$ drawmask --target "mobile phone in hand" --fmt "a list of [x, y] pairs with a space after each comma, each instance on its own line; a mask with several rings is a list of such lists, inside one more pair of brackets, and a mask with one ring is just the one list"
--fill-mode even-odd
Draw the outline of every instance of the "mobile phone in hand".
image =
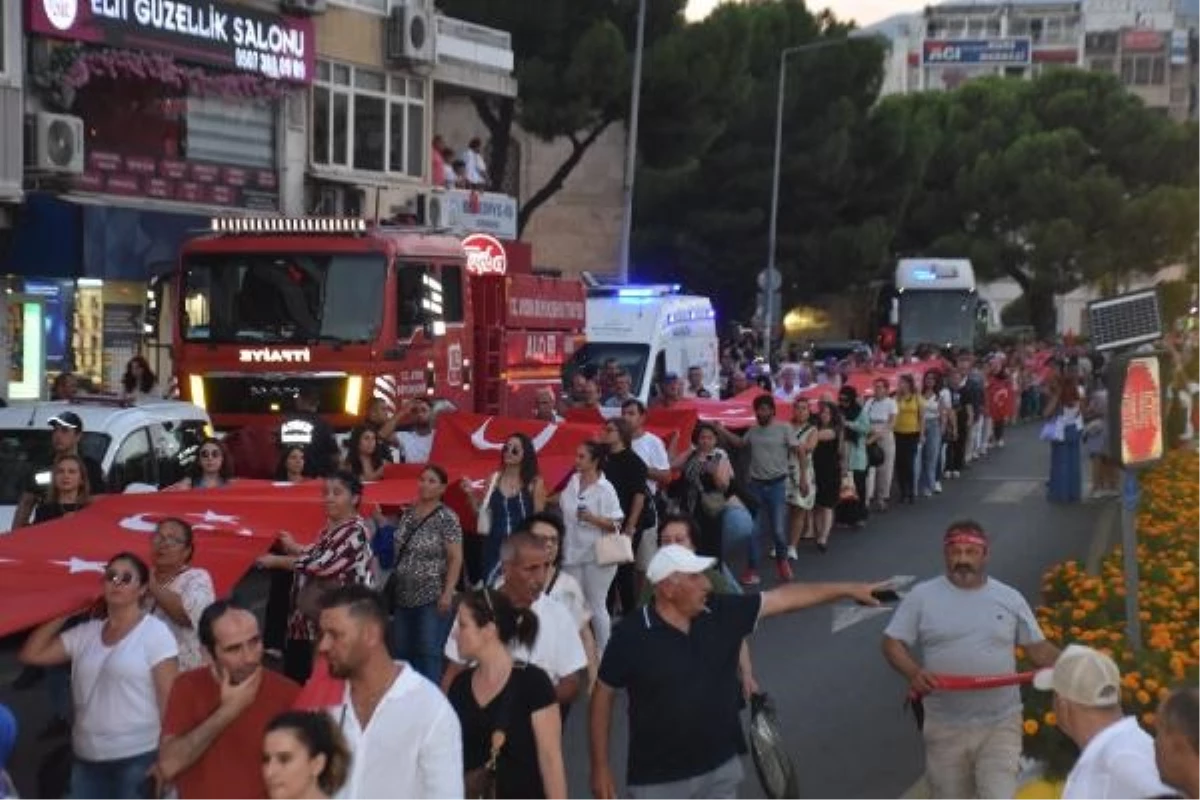
[[900, 597], [896, 591], [892, 589], [877, 589], [872, 592], [872, 597], [882, 604], [893, 603], [899, 602]]

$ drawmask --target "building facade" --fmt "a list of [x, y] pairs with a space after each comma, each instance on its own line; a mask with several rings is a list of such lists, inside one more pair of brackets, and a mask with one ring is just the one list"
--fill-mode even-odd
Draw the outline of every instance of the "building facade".
[[1181, 0], [1087, 0], [1055, 2], [1051, 0], [1017, 0], [1009, 2], [951, 0], [943, 5], [927, 6], [922, 13], [893, 17], [875, 28], [893, 41], [885, 72], [883, 94], [952, 89], [966, 81], [983, 75], [1030, 79], [1051, 68], [1074, 67], [1113, 73], [1149, 106], [1175, 119], [1196, 119], [1197, 55], [1197, 22], [1195, 13]]

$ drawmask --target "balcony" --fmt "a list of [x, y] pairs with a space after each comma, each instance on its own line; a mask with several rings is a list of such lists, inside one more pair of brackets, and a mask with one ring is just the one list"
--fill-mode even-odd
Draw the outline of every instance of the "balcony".
[[509, 33], [438, 14], [436, 18], [436, 65], [434, 76], [436, 82], [487, 94], [504, 97], [516, 97], [517, 83], [513, 76], [514, 56]]

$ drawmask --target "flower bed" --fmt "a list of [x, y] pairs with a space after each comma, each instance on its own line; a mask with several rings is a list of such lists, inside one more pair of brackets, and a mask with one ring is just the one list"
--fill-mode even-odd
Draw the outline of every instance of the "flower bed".
[[[1043, 605], [1036, 611], [1045, 636], [1060, 646], [1079, 642], [1110, 654], [1121, 668], [1124, 682], [1122, 700], [1126, 713], [1135, 714], [1148, 730], [1153, 731], [1155, 709], [1170, 687], [1184, 682], [1195, 686], [1200, 675], [1200, 643], [1197, 556], [1200, 543], [1200, 490], [1197, 452], [1178, 449], [1140, 477], [1142, 492], [1137, 517], [1138, 557], [1140, 572], [1139, 612], [1144, 648], [1135, 654], [1125, 636], [1125, 589], [1120, 546], [1106, 557], [1097, 576], [1088, 574], [1079, 562], [1071, 561], [1052, 566], [1044, 575], [1042, 585]], [[1043, 761], [1051, 775], [1065, 775], [1078, 753], [1072, 742], [1056, 728], [1049, 692], [1025, 691], [1024, 751], [1027, 756]]]

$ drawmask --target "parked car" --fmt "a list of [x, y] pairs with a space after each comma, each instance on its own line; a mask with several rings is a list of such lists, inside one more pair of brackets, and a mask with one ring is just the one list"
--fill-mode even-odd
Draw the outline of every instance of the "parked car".
[[194, 459], [200, 442], [212, 430], [209, 417], [203, 409], [190, 403], [172, 400], [153, 401], [133, 405], [111, 398], [80, 397], [70, 401], [15, 402], [0, 410], [0, 532], [9, 531], [17, 503], [31, 473], [39, 485], [49, 485], [52, 458], [50, 418], [70, 410], [84, 422], [79, 451], [98, 462], [105, 477], [105, 492], [121, 492], [133, 484], [161, 487], [177, 482]]

